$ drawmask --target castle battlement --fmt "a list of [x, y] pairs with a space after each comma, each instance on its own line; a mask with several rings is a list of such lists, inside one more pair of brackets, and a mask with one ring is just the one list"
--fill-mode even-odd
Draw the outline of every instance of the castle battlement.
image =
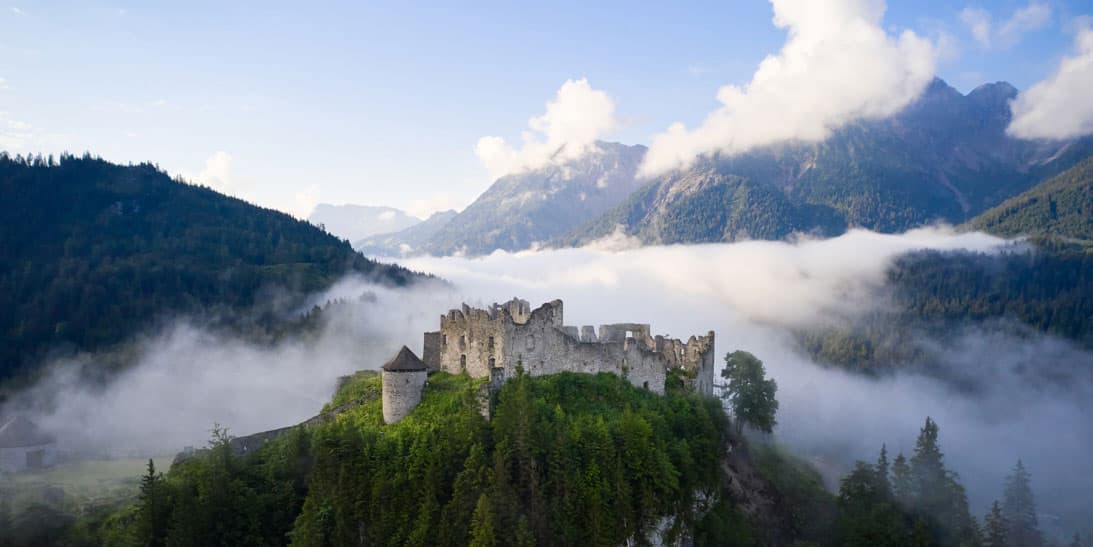
[[[702, 336], [692, 336], [686, 341], [652, 334], [650, 324], [624, 323], [577, 327], [564, 325], [562, 300], [552, 300], [533, 310], [527, 301], [515, 298], [503, 304], [494, 304], [485, 309], [473, 308], [465, 304], [440, 316], [440, 330], [424, 334], [422, 362], [429, 371], [444, 371], [455, 374], [466, 373], [475, 378], [490, 378], [491, 389], [498, 389], [507, 379], [516, 376], [518, 366], [532, 376], [569, 372], [595, 373], [608, 372], [629, 380], [633, 385], [663, 394], [669, 369], [680, 369], [685, 383], [698, 393], [712, 396], [714, 372], [714, 332]], [[404, 408], [400, 402], [392, 407]]]

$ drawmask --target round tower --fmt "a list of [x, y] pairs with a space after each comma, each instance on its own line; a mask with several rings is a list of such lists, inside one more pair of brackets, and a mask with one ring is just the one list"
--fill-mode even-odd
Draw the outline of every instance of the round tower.
[[412, 411], [420, 402], [427, 375], [427, 368], [424, 362], [420, 359], [407, 347], [403, 346], [396, 356], [383, 366], [381, 375], [382, 393], [382, 407], [384, 422], [388, 424], [396, 423]]

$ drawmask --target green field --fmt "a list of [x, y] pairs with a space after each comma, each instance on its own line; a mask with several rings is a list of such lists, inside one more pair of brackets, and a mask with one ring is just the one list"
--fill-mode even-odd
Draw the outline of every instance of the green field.
[[[97, 508], [133, 499], [139, 488], [140, 476], [146, 471], [147, 459], [133, 458], [110, 460], [89, 460], [67, 463], [43, 470], [26, 472], [0, 478], [0, 496], [8, 501], [15, 512], [34, 504], [45, 504], [75, 515], [85, 514]], [[157, 470], [167, 471], [171, 463], [171, 457], [154, 458]]]

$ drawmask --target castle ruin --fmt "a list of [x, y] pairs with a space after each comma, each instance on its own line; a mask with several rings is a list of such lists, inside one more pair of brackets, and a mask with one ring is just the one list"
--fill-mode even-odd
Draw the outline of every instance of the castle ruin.
[[[489, 378], [490, 391], [499, 389], [507, 379], [515, 377], [519, 365], [531, 377], [566, 372], [594, 373], [606, 372], [613, 373], [637, 386], [662, 394], [670, 370], [678, 369], [683, 383], [697, 393], [712, 397], [714, 373], [714, 333], [691, 337], [686, 341], [651, 335], [650, 324], [632, 323], [601, 325], [597, 330], [591, 326], [576, 327], [563, 325], [563, 301], [554, 300], [532, 310], [527, 300], [516, 299], [481, 310], [465, 305], [440, 317], [440, 331], [424, 333], [423, 357], [420, 361], [405, 347], [383, 370], [383, 403], [385, 423], [393, 423], [409, 412], [420, 400], [426, 372], [443, 371], [454, 374], [466, 373], [475, 378]], [[389, 366], [399, 369], [411, 368], [415, 370], [387, 370]]]

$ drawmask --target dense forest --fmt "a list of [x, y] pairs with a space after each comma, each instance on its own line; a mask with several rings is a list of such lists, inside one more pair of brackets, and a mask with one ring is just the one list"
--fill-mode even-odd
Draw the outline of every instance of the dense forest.
[[100, 348], [152, 328], [158, 320], [185, 314], [241, 321], [271, 322], [300, 301], [294, 297], [322, 289], [350, 271], [383, 283], [403, 286], [417, 276], [398, 267], [376, 263], [353, 251], [349, 243], [287, 215], [172, 178], [151, 164], [120, 166], [93, 157], [23, 158], [0, 153], [0, 255], [0, 341], [0, 382], [51, 354]]
[[1024, 236], [1050, 237], [1089, 241], [1093, 243], [1093, 156], [1062, 173], [1053, 177], [985, 212], [968, 223], [968, 227], [1007, 237]]
[[1045, 240], [1034, 244], [1016, 244], [1000, 253], [981, 253], [962, 251], [919, 251], [899, 257], [889, 269], [882, 295], [885, 305], [852, 324], [833, 323], [825, 327], [798, 332], [798, 338], [806, 351], [818, 361], [876, 375], [900, 367], [927, 368], [932, 356], [919, 345], [923, 334], [942, 341], [961, 333], [963, 328], [980, 325], [990, 329], [1006, 329], [1020, 335], [1023, 328], [1072, 340], [1084, 347], [1093, 347], [1093, 254], [1080, 244]]
[[238, 453], [226, 431], [215, 426], [208, 448], [174, 463], [166, 475], [149, 464], [136, 501], [76, 517], [42, 506], [19, 510], [0, 504], [0, 535], [15, 545], [209, 546], [214, 545], [453, 545], [495, 546], [644, 544], [656, 535], [666, 540], [692, 536], [696, 545], [989, 546], [1042, 546], [1028, 474], [1019, 461], [1003, 487], [1001, 500], [981, 522], [972, 515], [959, 477], [945, 466], [938, 425], [927, 417], [912, 454], [891, 459], [883, 447], [876, 463], [859, 462], [841, 481], [837, 495], [828, 494], [816, 469], [764, 440], [738, 437], [720, 402], [673, 389], [661, 397], [613, 375], [561, 374], [534, 378], [520, 374], [497, 393], [492, 420], [481, 417], [476, 395], [482, 382], [463, 375], [431, 374], [421, 406], [396, 425], [383, 425], [377, 373], [363, 371], [347, 379], [327, 409], [342, 408], [342, 413], [319, 426], [295, 428], [249, 453]]

